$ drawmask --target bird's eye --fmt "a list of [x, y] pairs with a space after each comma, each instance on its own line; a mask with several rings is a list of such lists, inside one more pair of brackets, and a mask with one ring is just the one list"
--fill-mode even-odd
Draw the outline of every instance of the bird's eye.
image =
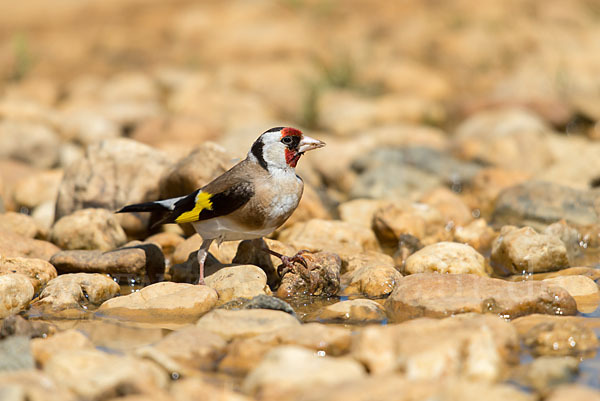
[[283, 144], [288, 145], [292, 143], [292, 138], [288, 136], [287, 136], [283, 138], [282, 137], [281, 141]]

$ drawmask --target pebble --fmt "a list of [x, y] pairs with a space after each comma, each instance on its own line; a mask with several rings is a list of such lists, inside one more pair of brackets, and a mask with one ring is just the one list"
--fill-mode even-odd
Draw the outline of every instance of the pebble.
[[438, 380], [456, 378], [487, 382], [494, 382], [502, 377], [506, 368], [518, 360], [519, 342], [516, 330], [508, 323], [495, 316], [489, 315], [467, 314], [438, 320], [427, 318], [421, 318], [398, 324], [383, 326], [368, 326], [358, 333], [352, 344], [352, 356], [365, 365], [373, 375], [382, 375], [400, 371], [409, 380]]
[[[508, 107], [479, 112], [461, 122], [456, 129], [455, 136], [456, 151], [459, 157], [468, 160], [480, 160], [489, 165], [534, 173], [541, 171], [553, 162], [551, 150], [548, 144], [549, 128], [545, 122], [535, 114], [525, 109]], [[533, 155], [530, 149], [536, 149]]]
[[110, 354], [94, 349], [82, 349], [60, 352], [54, 355], [46, 362], [43, 371], [56, 382], [59, 386], [63, 386], [73, 392], [79, 399], [96, 400], [104, 399], [110, 396], [133, 394], [151, 394], [159, 388], [166, 388], [168, 381], [168, 374], [151, 362], [129, 356], [122, 356], [114, 354]]
[[131, 294], [110, 299], [104, 302], [97, 311], [98, 315], [124, 320], [150, 323], [155, 322], [190, 323], [196, 320], [214, 307], [217, 302], [218, 296], [215, 290], [204, 285], [196, 285], [183, 283], [161, 282], [144, 287], [139, 291]]
[[58, 160], [58, 156], [59, 138], [52, 128], [46, 125], [32, 122], [4, 120], [0, 124], [0, 157], [5, 157], [23, 161], [34, 166], [44, 168], [54, 167]]
[[462, 225], [466, 225], [474, 219], [470, 209], [457, 193], [445, 187], [437, 187], [423, 195], [419, 200], [419, 202], [426, 204], [438, 210], [441, 214], [443, 219], [446, 224], [451, 224], [455, 226]]
[[20, 315], [12, 315], [3, 319], [0, 325], [0, 340], [15, 335], [30, 338], [46, 337], [53, 334], [56, 330], [55, 325], [38, 320], [26, 320]]
[[11, 212], [8, 212], [0, 214], [0, 230], [10, 232], [28, 238], [41, 238], [45, 237], [45, 230], [41, 228], [39, 224], [30, 216], [21, 213]]
[[126, 242], [127, 237], [114, 213], [104, 209], [82, 209], [61, 218], [55, 223], [50, 232], [50, 237], [51, 241], [63, 249], [72, 250], [78, 249], [108, 251], [116, 248]]
[[46, 374], [36, 369], [28, 369], [10, 372], [0, 375], [0, 395], [9, 394], [7, 400], [14, 401], [10, 397], [14, 395], [16, 401], [77, 401], [77, 397], [67, 389], [56, 383]]
[[385, 309], [378, 303], [369, 299], [353, 299], [351, 300], [346, 300], [334, 303], [309, 314], [305, 319], [310, 321], [344, 323], [349, 324], [361, 324], [378, 322], [382, 322], [387, 319]]
[[58, 332], [50, 337], [32, 339], [30, 343], [31, 352], [37, 365], [43, 368], [46, 363], [55, 355], [62, 352], [69, 351], [86, 349], [90, 350], [95, 348], [90, 340], [80, 331], [72, 329], [67, 330]]
[[326, 251], [336, 253], [344, 260], [351, 254], [367, 251], [379, 251], [379, 245], [373, 231], [364, 227], [340, 221], [330, 220], [313, 219], [306, 222], [298, 223], [282, 231], [279, 236], [278, 240], [293, 247], [298, 250], [306, 249], [312, 252]]
[[495, 272], [502, 275], [525, 273], [535, 273], [553, 271], [569, 267], [566, 247], [558, 237], [537, 233], [532, 227], [524, 227], [520, 229], [512, 226], [504, 226], [493, 245], [490, 260]]
[[[112, 211], [129, 204], [159, 199], [158, 179], [170, 165], [165, 154], [148, 146], [129, 139], [116, 138], [101, 141], [87, 148], [85, 157], [71, 164], [65, 169], [64, 176], [59, 188], [56, 209], [57, 220], [78, 210], [92, 207], [97, 208], [104, 208]], [[140, 233], [146, 230], [149, 219], [149, 214], [141, 214], [122, 218], [123, 229], [130, 234]]]
[[20, 257], [41, 259], [47, 261], [56, 253], [60, 251], [60, 248], [49, 242], [40, 240], [32, 239], [15, 234], [3, 231], [0, 231], [0, 255], [7, 257]]
[[488, 253], [492, 246], [493, 241], [497, 236], [497, 235], [493, 228], [489, 226], [483, 218], [479, 218], [464, 226], [455, 226], [453, 233], [453, 240], [456, 242], [463, 243], [469, 245], [479, 252], [482, 253]]
[[302, 396], [302, 401], [356, 401], [379, 400], [412, 401], [416, 400], [465, 401], [479, 401], [484, 393], [486, 401], [504, 401], [508, 399], [515, 401], [536, 401], [537, 397], [507, 384], [493, 384], [479, 381], [461, 380], [412, 380], [401, 375], [373, 375], [346, 383], [342, 387], [338, 384], [322, 388], [317, 392], [308, 388]]
[[[262, 248], [266, 247], [271, 250], [286, 256], [292, 256], [298, 253], [296, 249], [279, 241], [267, 238], [251, 240], [242, 241], [237, 245], [235, 253], [232, 259], [233, 263], [259, 266], [267, 274], [267, 283], [273, 288], [278, 286], [281, 279], [276, 270], [278, 266], [282, 263], [280, 259], [264, 251]], [[219, 260], [224, 259], [221, 255]], [[227, 256], [225, 260], [230, 259]], [[220, 250], [221, 254], [225, 253]], [[228, 252], [224, 248], [223, 251]]]
[[160, 195], [160, 199], [166, 199], [189, 194], [209, 183], [210, 181], [223, 173], [231, 167], [231, 158], [228, 154], [225, 148], [211, 142], [205, 142], [193, 150], [188, 155], [166, 169], [160, 179], [159, 185]]
[[368, 251], [366, 252], [358, 253], [347, 257], [342, 266], [342, 273], [349, 273], [364, 267], [372, 268], [373, 267], [377, 267], [394, 268], [394, 261], [392, 257], [384, 253], [372, 251]]
[[49, 281], [34, 304], [35, 306], [50, 307], [52, 311], [60, 311], [68, 309], [78, 309], [87, 307], [88, 303], [97, 305], [117, 295], [120, 290], [120, 286], [110, 278], [101, 274], [76, 273], [72, 274], [63, 274]]
[[219, 298], [218, 304], [223, 304], [237, 298], [252, 298], [259, 295], [271, 295], [271, 291], [267, 284], [267, 277], [263, 270], [256, 266], [250, 265], [242, 265], [223, 268], [205, 278], [206, 285], [214, 289], [217, 293]]
[[410, 255], [406, 260], [403, 271], [407, 274], [423, 273], [430, 272], [458, 274], [473, 274], [481, 276], [488, 276], [485, 258], [472, 247], [468, 245], [451, 242], [438, 242], [427, 246]]
[[200, 378], [197, 376], [181, 379], [173, 382], [170, 387], [170, 393], [176, 401], [212, 400], [217, 401], [251, 401], [254, 399], [234, 391], [227, 386], [216, 384], [208, 376], [206, 379]]
[[287, 345], [275, 348], [268, 352], [259, 364], [247, 375], [242, 384], [242, 389], [245, 393], [264, 399], [289, 399], [291, 395], [309, 387], [314, 389], [327, 385], [339, 384], [356, 380], [366, 376], [364, 368], [361, 364], [351, 359], [316, 355], [314, 352], [300, 347]]
[[600, 216], [595, 204], [598, 197], [598, 191], [590, 190], [580, 190], [548, 182], [529, 181], [524, 183], [507, 188], [498, 195], [492, 215], [492, 221], [495, 226], [508, 225], [530, 225], [537, 229], [543, 229], [549, 224], [562, 220], [577, 226], [588, 226], [600, 223]]
[[352, 270], [344, 274], [341, 279], [343, 284], [342, 294], [347, 296], [350, 295], [362, 295], [371, 298], [383, 297], [389, 295], [393, 290], [397, 282], [403, 275], [392, 266], [386, 265], [376, 265], [372, 266], [366, 265], [365, 266]]
[[296, 318], [285, 312], [276, 310], [260, 309], [232, 310], [216, 309], [199, 318], [197, 325], [199, 327], [214, 332], [229, 341], [236, 338], [246, 338], [270, 332], [287, 327], [299, 327], [300, 323]]
[[109, 274], [120, 281], [128, 280], [148, 274], [151, 282], [155, 281], [164, 274], [165, 266], [165, 258], [158, 246], [149, 243], [128, 246], [105, 252], [98, 250], [81, 250], [61, 251], [52, 256], [50, 262], [60, 274], [77, 272]]
[[136, 349], [134, 354], [141, 358], [151, 359], [163, 367], [163, 369], [169, 372], [176, 372], [181, 375], [188, 376], [194, 375], [194, 370], [213, 371], [216, 369], [218, 363], [223, 357], [225, 352], [226, 342], [222, 337], [212, 332], [202, 328], [194, 326], [187, 326], [178, 330], [172, 332], [156, 343]]
[[2, 372], [32, 369], [36, 366], [35, 365], [29, 346], [29, 338], [24, 336], [15, 335], [0, 341], [0, 373]]
[[251, 337], [235, 339], [227, 345], [225, 357], [219, 363], [219, 371], [240, 376], [245, 375], [259, 364], [263, 356], [271, 349], [280, 345], [293, 345], [302, 347], [316, 352], [320, 355], [340, 356], [349, 353], [352, 342], [352, 332], [344, 328], [318, 323], [307, 323], [299, 326], [293, 326], [285, 327]]
[[58, 192], [58, 188], [63, 177], [63, 173], [62, 169], [54, 169], [41, 171], [25, 177], [19, 180], [15, 185], [13, 194], [15, 201], [18, 205], [29, 209], [33, 209], [42, 204], [49, 201], [55, 203]]
[[468, 274], [454, 274], [422, 273], [402, 277], [385, 304], [388, 316], [391, 320], [402, 321], [422, 316], [429, 317], [443, 317], [466, 312], [491, 313], [512, 318], [534, 313], [565, 315], [573, 315], [577, 312], [575, 300], [564, 289], [537, 281], [511, 282]]
[[15, 257], [17, 258], [3, 257], [0, 254], [0, 275], [16, 273], [29, 277], [31, 282], [34, 287], [34, 293], [38, 293], [49, 281], [57, 277], [57, 271], [50, 263], [40, 259]]
[[424, 244], [430, 244], [441, 241], [448, 240], [451, 238], [451, 232], [446, 229], [446, 224], [442, 215], [438, 210], [428, 205], [415, 203], [411, 204], [407, 203], [403, 205], [399, 204], [390, 204], [379, 209], [373, 217], [373, 229], [378, 239], [383, 246], [393, 249], [397, 247], [399, 242], [403, 236], [410, 235], [417, 238]]
[[5, 274], [0, 276], [0, 318], [5, 318], [24, 309], [32, 299], [34, 294], [34, 287], [29, 278], [22, 274]]
[[538, 392], [543, 393], [548, 391], [546, 389], [565, 383], [572, 382], [579, 369], [579, 360], [571, 356], [539, 356], [530, 363], [519, 367], [513, 374], [516, 381], [534, 389]]
[[589, 326], [584, 318], [576, 317], [567, 317], [536, 315], [532, 315], [519, 318], [512, 323], [517, 330], [522, 341], [529, 348], [531, 353], [536, 356], [544, 355], [549, 356], [563, 356], [570, 355], [578, 357], [584, 355], [590, 355], [595, 352], [599, 344], [593, 328]]
[[571, 275], [567, 276], [562, 276], [541, 280], [550, 285], [556, 285], [565, 289], [573, 297], [578, 297], [598, 294], [599, 290], [598, 286], [595, 281], [588, 277], [580, 275]]
[[557, 387], [552, 390], [546, 400], [547, 401], [600, 401], [600, 391], [596, 390], [596, 389], [579, 384], [566, 384]]

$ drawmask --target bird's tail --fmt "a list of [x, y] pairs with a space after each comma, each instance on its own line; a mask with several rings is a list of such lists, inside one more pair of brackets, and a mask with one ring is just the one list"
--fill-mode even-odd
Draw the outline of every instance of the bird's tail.
[[144, 212], [167, 211], [170, 209], [162, 203], [158, 202], [146, 202], [143, 203], [128, 205], [115, 212], [116, 213]]

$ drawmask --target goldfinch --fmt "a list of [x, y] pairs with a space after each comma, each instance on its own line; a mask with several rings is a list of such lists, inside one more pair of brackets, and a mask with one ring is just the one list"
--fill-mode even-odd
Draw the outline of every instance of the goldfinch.
[[[289, 127], [277, 127], [265, 131], [253, 144], [246, 158], [205, 186], [186, 196], [125, 206], [116, 213], [164, 211], [166, 215], [155, 224], [178, 223], [191, 223], [203, 240], [198, 253], [199, 275], [199, 284], [204, 284], [204, 265], [209, 247], [215, 239], [219, 242], [260, 238], [271, 233], [285, 222], [297, 207], [303, 192], [303, 180], [295, 173], [295, 168], [300, 158], [305, 152], [325, 146], [325, 142], [305, 136], [300, 130]], [[292, 261], [302, 262], [299, 254], [291, 258], [266, 250], [278, 257], [287, 265]]]

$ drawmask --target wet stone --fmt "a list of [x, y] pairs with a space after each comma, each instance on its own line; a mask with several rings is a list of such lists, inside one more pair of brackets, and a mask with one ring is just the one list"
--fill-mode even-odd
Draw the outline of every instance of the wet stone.
[[206, 285], [214, 289], [217, 293], [219, 297], [218, 304], [223, 304], [237, 298], [252, 298], [259, 295], [271, 295], [271, 291], [267, 284], [267, 277], [264, 271], [257, 266], [249, 265], [243, 265], [239, 266], [232, 266], [223, 268], [205, 278]]
[[130, 320], [140, 322], [163, 322], [186, 323], [195, 321], [215, 306], [218, 298], [216, 291], [204, 285], [196, 285], [183, 283], [161, 282], [143, 288], [138, 292], [114, 298], [103, 303], [97, 311], [98, 315], [123, 320]]
[[570, 356], [539, 356], [530, 363], [526, 365], [519, 366], [513, 374], [515, 380], [519, 383], [525, 386], [531, 387], [541, 393], [546, 392], [549, 388], [554, 387], [562, 383], [567, 383], [573, 380], [578, 371], [579, 361], [577, 358]]
[[223, 357], [226, 344], [226, 341], [220, 336], [207, 330], [194, 326], [188, 326], [172, 332], [156, 343], [144, 347], [138, 348], [135, 352], [135, 356], [151, 359], [163, 367], [166, 371], [179, 373], [180, 375], [193, 374], [191, 371], [198, 370], [206, 370], [210, 371], [215, 370], [218, 362]]
[[30, 343], [30, 348], [34, 359], [37, 365], [43, 368], [47, 361], [53, 356], [58, 353], [68, 351], [86, 349], [94, 349], [94, 345], [92, 343], [84, 334], [79, 331], [71, 329], [59, 332], [47, 338], [41, 338], [33, 339]]
[[589, 277], [578, 275], [571, 275], [567, 276], [562, 276], [544, 279], [543, 282], [561, 287], [568, 291], [571, 296], [576, 297], [594, 295], [598, 294], [599, 290], [598, 285]]
[[47, 361], [44, 367], [44, 372], [53, 379], [56, 383], [69, 389], [81, 399], [98, 400], [105, 399], [111, 396], [146, 393], [150, 394], [157, 389], [166, 387], [168, 379], [167, 373], [151, 362], [129, 356], [121, 356], [113, 354], [109, 354], [93, 349], [84, 349], [61, 352], [57, 353]]
[[280, 283], [280, 278], [275, 270], [281, 263], [280, 259], [262, 250], [261, 247], [266, 247], [272, 251], [289, 256], [295, 255], [297, 251], [296, 249], [279, 241], [266, 238], [268, 239], [245, 240], [240, 242], [231, 263], [255, 265], [258, 266], [267, 274], [267, 282], [270, 287], [274, 288]]
[[295, 269], [285, 273], [281, 279], [281, 283], [277, 291], [277, 297], [284, 298], [301, 294], [309, 294], [317, 296], [329, 296], [337, 294], [340, 288], [340, 279], [341, 261], [338, 255], [326, 252], [319, 252], [314, 254], [306, 253], [302, 255], [308, 266], [308, 270], [298, 263], [295, 263]]
[[109, 251], [125, 243], [127, 238], [125, 233], [119, 223], [115, 214], [105, 209], [82, 209], [61, 218], [55, 223], [50, 232], [50, 237], [51, 241], [63, 249], [73, 250], [77, 249]]
[[218, 334], [227, 340], [251, 337], [288, 327], [299, 327], [300, 323], [296, 318], [287, 313], [276, 310], [259, 309], [233, 310], [216, 309], [208, 313], [197, 321], [197, 326]]
[[33, 369], [35, 365], [29, 346], [29, 338], [25, 336], [12, 336], [0, 341], [0, 372], [12, 371], [29, 369]]
[[380, 375], [398, 371], [411, 380], [423, 380], [453, 378], [463, 378], [473, 380], [492, 382], [499, 380], [509, 366], [518, 361], [519, 342], [516, 330], [501, 318], [490, 315], [465, 314], [440, 320], [425, 318], [421, 318], [398, 324], [383, 326], [368, 326], [359, 332], [353, 340], [352, 349], [352, 356], [364, 364], [373, 375]]
[[86, 309], [88, 304], [98, 305], [106, 300], [115, 296], [120, 290], [120, 286], [110, 278], [104, 275], [99, 274], [79, 273], [61, 275], [49, 282], [33, 305], [34, 306], [56, 312], [71, 309], [80, 310], [81, 308]]
[[[47, 375], [36, 369], [29, 369], [25, 370], [19, 370], [5, 373], [0, 375], [0, 396], [4, 396], [3, 391], [10, 391], [18, 397], [14, 401], [75, 401], [78, 399], [69, 390], [56, 383]], [[8, 400], [13, 401], [10, 397]]]
[[387, 320], [385, 309], [378, 303], [372, 300], [366, 299], [352, 299], [338, 302], [327, 306], [309, 315], [304, 319], [308, 321], [329, 322], [334, 322], [352, 324], [360, 324], [377, 322], [381, 322]]
[[534, 313], [569, 315], [573, 315], [577, 312], [575, 300], [562, 288], [535, 281], [519, 282], [511, 282], [468, 274], [449, 274], [424, 273], [406, 276], [400, 279], [385, 304], [389, 319], [400, 321], [422, 316], [429, 317], [443, 317], [465, 312], [492, 313], [512, 318]]
[[451, 242], [440, 242], [425, 247], [410, 255], [406, 260], [404, 267], [404, 273], [410, 274], [430, 272], [460, 274], [474, 274], [482, 276], [487, 276], [487, 270], [484, 257], [468, 245]]
[[342, 276], [343, 289], [342, 292], [343, 295], [362, 295], [374, 298], [386, 296], [392, 292], [397, 282], [403, 276], [393, 266], [385, 265], [375, 265], [373, 266], [364, 266], [348, 272]]
[[508, 225], [530, 225], [535, 228], [542, 228], [547, 225], [564, 219], [569, 224], [585, 226], [600, 223], [600, 210], [597, 204], [598, 190], [579, 190], [552, 183], [533, 181], [511, 187], [501, 192], [497, 199], [493, 213], [492, 220], [495, 226]]
[[2, 257], [0, 254], [0, 275], [16, 273], [24, 275], [30, 278], [31, 282], [34, 287], [34, 292], [37, 293], [51, 280], [57, 277], [57, 271], [52, 264], [44, 260], [38, 259], [17, 257], [13, 258], [7, 257]]
[[316, 352], [320, 355], [340, 356], [348, 353], [351, 347], [352, 335], [351, 331], [343, 328], [319, 323], [307, 323], [299, 326], [285, 327], [251, 337], [235, 339], [227, 346], [226, 355], [219, 363], [219, 370], [226, 373], [241, 376], [246, 374], [259, 364], [263, 356], [271, 349], [280, 345], [296, 345]]
[[11, 315], [11, 316], [4, 318], [0, 326], [0, 339], [16, 335], [31, 338], [45, 337], [55, 332], [55, 327], [43, 321], [27, 320], [19, 315]]
[[522, 340], [526, 346], [530, 349], [531, 353], [536, 356], [544, 355], [551, 356], [564, 356], [571, 355], [575, 356], [590, 355], [596, 350], [599, 344], [598, 340], [593, 329], [585, 326], [585, 324], [576, 320], [553, 317], [534, 325], [522, 334]]
[[524, 273], [522, 272], [535, 273], [553, 271], [568, 267], [569, 263], [565, 245], [559, 238], [552, 236], [538, 233], [530, 227], [518, 228], [511, 226], [503, 226], [492, 248], [491, 263], [497, 273], [502, 275]]
[[236, 299], [221, 306], [221, 308], [230, 310], [231, 309], [267, 309], [283, 311], [292, 315], [292, 316], [296, 316], [296, 315], [292, 307], [286, 302], [281, 299], [271, 296], [262, 294], [256, 296], [251, 299]]
[[22, 310], [27, 306], [33, 297], [34, 293], [34, 289], [33, 285], [28, 277], [22, 274], [7, 274], [3, 275], [0, 275], [0, 319], [5, 318]]
[[242, 386], [243, 392], [265, 399], [289, 399], [291, 395], [309, 387], [313, 388], [331, 384], [338, 384], [359, 379], [366, 376], [364, 368], [357, 362], [348, 358], [337, 358], [326, 356], [322, 357], [318, 356], [312, 351], [294, 346], [282, 346], [273, 349], [267, 353], [259, 365], [252, 370], [245, 378]]
[[98, 250], [80, 250], [62, 251], [55, 254], [50, 260], [60, 274], [77, 272], [109, 274], [120, 281], [126, 280], [138, 276], [149, 276], [150, 282], [154, 282], [164, 274], [165, 266], [165, 259], [160, 249], [157, 245], [149, 243], [141, 243], [105, 252]]

